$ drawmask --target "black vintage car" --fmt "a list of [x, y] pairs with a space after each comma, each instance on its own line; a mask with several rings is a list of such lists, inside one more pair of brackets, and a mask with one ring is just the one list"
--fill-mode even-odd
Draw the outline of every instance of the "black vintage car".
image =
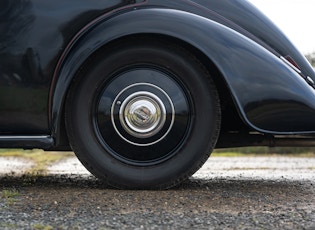
[[73, 150], [88, 170], [111, 185], [121, 188], [166, 188], [176, 185], [191, 175], [202, 166], [214, 148], [264, 145], [269, 146], [314, 145], [315, 121], [315, 109], [314, 70], [290, 42], [268, 19], [246, 0], [35, 0], [0, 0], [0, 148], [40, 148], [46, 150]]

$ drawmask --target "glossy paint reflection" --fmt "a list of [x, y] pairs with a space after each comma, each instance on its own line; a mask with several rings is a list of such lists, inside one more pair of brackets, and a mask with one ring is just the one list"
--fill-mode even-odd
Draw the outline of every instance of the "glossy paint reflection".
[[130, 4], [131, 1], [115, 0], [97, 1], [99, 0], [82, 0], [70, 1], [56, 0], [52, 1], [30, 0], [2, 0], [0, 3], [0, 63], [0, 134], [7, 134], [48, 133], [50, 129], [48, 118], [48, 95], [52, 76], [59, 57], [68, 43], [81, 28], [100, 15], [105, 13], [114, 8]]

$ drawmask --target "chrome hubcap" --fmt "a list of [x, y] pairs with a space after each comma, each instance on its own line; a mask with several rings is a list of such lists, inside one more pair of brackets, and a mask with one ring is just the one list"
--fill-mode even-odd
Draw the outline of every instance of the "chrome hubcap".
[[[147, 146], [152, 145], [162, 140], [170, 131], [174, 123], [175, 115], [175, 109], [172, 101], [165, 91], [155, 85], [147, 83], [136, 83], [125, 88], [119, 93], [112, 104], [111, 113], [111, 120], [116, 133], [124, 140], [131, 144], [138, 146]], [[138, 91], [133, 90], [137, 88], [148, 88], [148, 90], [143, 89]], [[129, 96], [128, 93], [129, 91], [134, 91]], [[116, 115], [118, 111], [118, 115], [116, 118]]]
[[161, 100], [155, 95], [149, 92], [142, 91], [144, 92], [137, 92], [131, 95], [125, 99], [121, 106], [119, 114], [120, 121], [124, 129], [131, 135], [135, 137], [142, 138], [147, 138], [152, 136], [159, 132], [163, 126], [165, 122], [166, 118], [166, 110]]
[[95, 129], [96, 136], [99, 140], [100, 145], [116, 159], [129, 165], [143, 166], [144, 167], [158, 164], [167, 160], [176, 154], [178, 149], [185, 143], [191, 124], [191, 110], [188, 102], [190, 101], [182, 87], [174, 80], [172, 75], [165, 71], [154, 68], [141, 68], [137, 66], [137, 68], [125, 69], [115, 76], [109, 81], [104, 83], [99, 94], [95, 98], [95, 109], [97, 113], [93, 122]]

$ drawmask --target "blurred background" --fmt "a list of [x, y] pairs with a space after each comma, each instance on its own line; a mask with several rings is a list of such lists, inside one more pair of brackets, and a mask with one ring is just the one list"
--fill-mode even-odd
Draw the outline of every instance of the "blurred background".
[[315, 39], [314, 22], [315, 0], [252, 0], [247, 0], [258, 8], [276, 24], [289, 38], [293, 43], [303, 54], [307, 55], [314, 54], [315, 50]]
[[315, 39], [314, 22], [315, 0], [285, 0], [287, 1], [279, 0], [247, 0], [258, 8], [276, 24], [289, 38], [293, 43], [306, 57], [312, 65], [315, 68]]

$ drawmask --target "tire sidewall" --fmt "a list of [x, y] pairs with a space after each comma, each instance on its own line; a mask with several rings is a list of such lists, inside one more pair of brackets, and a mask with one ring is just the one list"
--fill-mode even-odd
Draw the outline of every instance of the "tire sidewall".
[[[160, 44], [151, 44], [147, 46], [144, 45], [120, 47], [98, 55], [76, 79], [68, 99], [67, 111], [71, 118], [67, 120], [67, 125], [71, 133], [70, 141], [74, 150], [81, 161], [90, 171], [98, 177], [105, 179], [112, 185], [122, 187], [126, 186], [130, 188], [132, 184], [135, 188], [140, 187], [160, 187], [171, 186], [196, 171], [203, 164], [210, 154], [216, 141], [218, 135], [219, 125], [218, 96], [213, 84], [206, 71], [196, 60], [187, 55], [184, 56], [185, 52], [179, 48], [174, 52], [169, 52], [168, 47]], [[94, 114], [95, 112], [93, 106], [99, 93], [105, 85], [109, 83], [115, 71], [124, 66], [130, 66], [141, 63], [155, 65], [159, 65], [176, 77], [176, 81], [182, 86], [184, 91], [189, 99], [189, 103], [192, 109], [191, 120], [185, 143], [181, 143], [175, 154], [168, 160], [155, 165], [143, 167], [127, 164], [118, 160], [108, 153], [109, 149], [104, 149], [103, 144], [101, 144], [95, 129]]]

